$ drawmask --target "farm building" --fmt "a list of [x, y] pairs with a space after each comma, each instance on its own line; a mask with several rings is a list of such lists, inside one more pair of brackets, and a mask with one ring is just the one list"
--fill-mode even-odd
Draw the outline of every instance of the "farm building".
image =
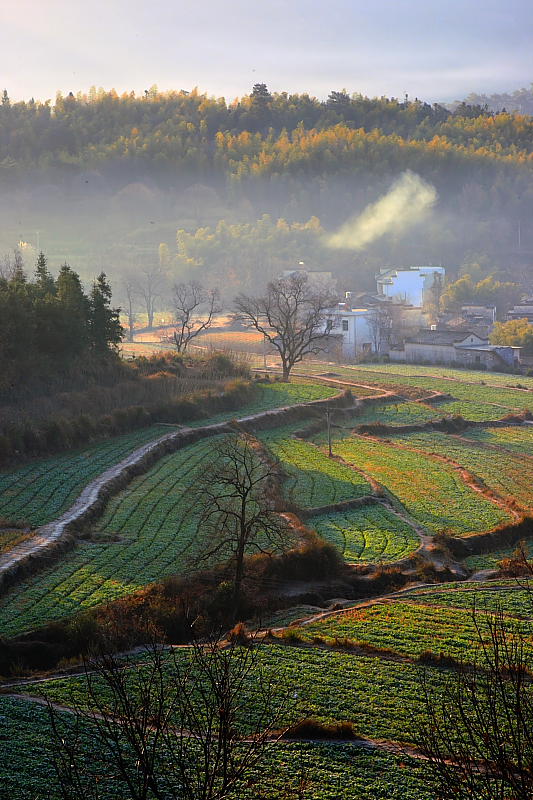
[[395, 302], [401, 302], [418, 307], [422, 307], [433, 300], [433, 292], [444, 285], [445, 268], [438, 266], [420, 266], [418, 267], [394, 268], [382, 268], [376, 276], [378, 294]]
[[520, 347], [491, 345], [488, 340], [469, 330], [436, 330], [428, 329], [421, 330], [417, 335], [405, 340], [403, 348], [391, 349], [390, 354], [391, 360], [415, 363], [426, 362], [430, 363], [459, 364], [466, 366], [483, 366], [488, 369], [495, 369], [520, 366]]

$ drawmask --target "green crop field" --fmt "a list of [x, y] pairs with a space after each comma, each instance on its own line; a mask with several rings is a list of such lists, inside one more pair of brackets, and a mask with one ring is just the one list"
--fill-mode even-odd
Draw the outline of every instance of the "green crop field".
[[[31, 461], [20, 467], [0, 473], [0, 516], [16, 520], [26, 521], [33, 526], [43, 525], [57, 517], [69, 507], [86, 484], [140, 446], [169, 432], [172, 427], [155, 425], [108, 439], [85, 448], [48, 458]], [[195, 422], [196, 427], [301, 402], [306, 402], [338, 394], [339, 389], [312, 383], [274, 383], [259, 386], [258, 398], [240, 409]]]
[[433, 431], [429, 433], [418, 433], [395, 436], [394, 441], [419, 449], [425, 453], [434, 453], [451, 459], [465, 468], [483, 481], [485, 485], [506, 500], [513, 500], [526, 510], [533, 508], [533, 461], [512, 453], [485, 447], [477, 440], [469, 438], [468, 431], [460, 438]]
[[[481, 374], [475, 373], [476, 377], [469, 383], [460, 370], [447, 370], [451, 379], [446, 379], [441, 375], [434, 378], [431, 374], [432, 367], [426, 368], [426, 372], [416, 373], [411, 371], [411, 366], [403, 367], [398, 371], [390, 371], [395, 365], [333, 366], [331, 369], [340, 377], [348, 379], [351, 375], [353, 381], [376, 386], [395, 387], [399, 391], [401, 387], [418, 388], [429, 393], [435, 391], [450, 395], [455, 399], [454, 411], [445, 411], [446, 403], [438, 406], [442, 413], [463, 413], [459, 410], [463, 403], [466, 412], [474, 404], [484, 406], [495, 404], [495, 419], [513, 411], [518, 411], [533, 405], [533, 392], [510, 388], [510, 384], [522, 383], [522, 376], [504, 376], [506, 381], [491, 381], [492, 373]], [[313, 364], [307, 371], [323, 372], [324, 366]]]
[[[437, 390], [455, 398], [432, 406], [407, 400], [370, 406], [360, 415], [334, 414], [333, 450], [338, 459], [328, 459], [324, 431], [307, 441], [293, 436], [318, 416], [258, 433], [258, 437], [279, 462], [284, 476], [283, 489], [288, 506], [314, 510], [373, 494], [372, 481], [383, 485], [393, 509], [380, 502], [305, 517], [305, 524], [339, 549], [348, 563], [390, 564], [411, 555], [420, 544], [415, 522], [431, 533], [445, 532], [457, 536], [482, 532], [514, 519], [509, 512], [468, 485], [461, 471], [431, 455], [444, 456], [477, 476], [488, 488], [530, 510], [533, 501], [533, 427], [475, 428], [458, 437], [431, 431], [395, 434], [376, 440], [353, 433], [355, 425], [379, 422], [400, 427], [459, 412], [469, 419], [490, 420], [532, 404], [533, 393], [511, 387], [516, 381], [533, 390], [533, 380], [469, 371], [399, 365], [340, 366], [304, 364], [301, 371], [332, 372], [344, 379], [375, 386], [406, 387], [406, 397]], [[530, 628], [533, 617], [533, 602], [527, 587], [501, 580], [421, 586], [288, 629], [258, 648], [258, 663], [289, 695], [285, 722], [310, 717], [326, 722], [351, 721], [359, 735], [398, 743], [414, 741], [423, 713], [421, 679], [437, 693], [445, 693], [451, 667], [422, 666], [419, 657], [425, 653], [473, 660], [479, 647], [472, 609], [476, 606], [481, 631], [487, 614], [502, 610], [513, 628], [527, 635], [526, 653], [533, 656]], [[212, 457], [214, 437], [167, 454], [113, 497], [77, 545], [54, 563], [25, 578], [0, 598], [0, 632], [8, 638], [133, 592], [170, 574], [184, 574], [199, 567], [198, 527], [190, 492], [192, 478]], [[272, 773], [270, 800], [283, 800], [304, 769], [309, 785], [305, 796], [313, 800], [429, 800], [432, 795], [422, 782], [423, 765], [378, 749], [368, 750], [344, 742], [326, 743], [299, 742], [270, 746], [266, 766]], [[88, 482], [139, 446], [172, 429], [155, 426], [71, 453], [30, 463], [0, 476], [0, 516], [42, 524], [64, 512]], [[11, 800], [59, 800], [46, 743], [47, 711], [31, 702], [0, 696], [0, 784]], [[341, 387], [298, 381], [260, 384], [254, 401], [239, 409], [192, 423], [198, 426], [336, 395]], [[66, 705], [87, 696], [84, 677], [66, 676], [19, 688], [24, 694], [42, 695]], [[281, 627], [320, 612], [313, 594], [295, 601], [300, 604], [268, 614], [267, 627]], [[469, 569], [486, 569], [515, 548], [505, 547], [464, 560]], [[251, 679], [242, 691], [243, 708], [256, 713], [259, 686]], [[0, 531], [0, 551], [8, 549], [22, 532], [6, 528]], [[257, 800], [254, 773], [237, 800]], [[358, 597], [350, 593], [323, 597], [332, 609], [344, 597]], [[350, 651], [347, 639], [368, 650]], [[179, 648], [177, 658], [188, 658], [188, 650]], [[105, 800], [123, 800], [112, 791]]]
[[187, 492], [194, 472], [209, 455], [214, 440], [209, 438], [162, 458], [149, 472], [134, 479], [128, 487], [112, 499], [97, 526], [94, 541], [81, 541], [56, 564], [28, 578], [0, 600], [0, 627], [4, 633], [11, 635], [72, 614], [78, 611], [128, 594], [148, 583], [189, 568], [193, 559], [192, 544], [196, 531], [196, 521], [190, 514]]
[[[389, 425], [404, 425], [419, 424], [434, 419], [438, 419], [443, 414], [439, 414], [439, 407], [431, 408], [426, 405], [415, 402], [400, 402], [396, 403], [373, 404], [368, 406], [361, 415], [354, 415], [350, 417], [350, 423], [352, 427], [358, 425], [375, 423], [377, 422]], [[340, 415], [338, 421], [340, 425], [346, 425]]]
[[85, 485], [114, 464], [119, 462], [137, 448], [168, 433], [172, 428], [155, 425], [134, 432], [110, 438], [88, 447], [49, 458], [33, 461], [13, 470], [0, 473], [0, 516], [18, 520], [26, 520], [33, 526], [43, 525], [57, 517], [71, 505]]
[[343, 386], [333, 386], [296, 379], [291, 383], [277, 382], [261, 384], [257, 385], [257, 396], [250, 402], [236, 410], [222, 412], [207, 419], [196, 420], [189, 424], [193, 427], [197, 427], [243, 417], [275, 409], [332, 397], [339, 394], [343, 390]]
[[[388, 660], [367, 656], [359, 656], [326, 648], [296, 646], [275, 643], [262, 645], [258, 654], [258, 665], [266, 677], [282, 688], [284, 696], [292, 698], [290, 703], [286, 704], [285, 723], [311, 716], [326, 722], [342, 720], [352, 721], [358, 733], [364, 736], [404, 742], [412, 741], [414, 731], [413, 726], [423, 712], [420, 700], [420, 667], [413, 663]], [[38, 684], [20, 687], [24, 694], [42, 695], [45, 687], [47, 696], [55, 702], [67, 705], [74, 700], [86, 702], [85, 677], [67, 677], [48, 681], [45, 686]], [[258, 685], [251, 674], [249, 681], [241, 692], [247, 703], [243, 710], [246, 719], [252, 719], [259, 704]], [[438, 690], [442, 690], [446, 682], [446, 672], [436, 668], [427, 668], [428, 681]], [[108, 691], [102, 687], [102, 700], [110, 699]], [[187, 659], [187, 654], [180, 650], [178, 657]], [[135, 674], [132, 678], [132, 691], [135, 685]]]
[[[421, 766], [410, 759], [375, 750], [363, 749], [350, 744], [306, 743], [287, 743], [269, 746], [258, 775], [250, 775], [249, 786], [255, 787], [269, 774], [269, 800], [285, 800], [287, 787], [295, 792], [303, 771], [309, 784], [305, 796], [311, 800], [337, 800], [342, 796], [343, 800], [372, 800], [385, 797], [389, 800], [430, 800], [430, 795], [424, 786]], [[0, 784], [7, 799], [15, 800], [59, 800], [60, 795], [52, 760], [51, 748], [48, 743], [50, 732], [48, 713], [46, 709], [32, 702], [0, 696]], [[239, 800], [257, 800], [255, 788], [243, 789], [239, 794]], [[88, 724], [86, 754], [89, 763], [91, 758], [90, 728]], [[111, 800], [122, 800], [116, 793], [105, 794]], [[68, 714], [64, 718], [68, 723]]]
[[438, 463], [423, 455], [398, 448], [383, 441], [375, 441], [357, 436], [334, 441], [334, 452], [355, 465], [381, 483], [406, 509], [415, 519], [434, 533], [445, 532], [459, 536], [488, 529], [509, 520], [510, 516], [499, 507], [466, 485], [454, 469], [445, 464]]
[[[470, 570], [476, 572], [480, 570], [490, 569], [494, 570], [498, 569], [498, 564], [502, 559], [510, 557], [516, 550], [517, 545], [514, 545], [497, 548], [488, 552], [472, 555], [463, 559], [464, 565]], [[526, 551], [529, 559], [531, 556], [526, 542]]]
[[369, 484], [359, 472], [331, 459], [310, 442], [292, 438], [284, 431], [271, 431], [260, 434], [260, 438], [279, 461], [287, 478], [284, 483], [285, 493], [290, 502], [302, 508], [319, 507], [353, 499], [373, 493]]
[[406, 599], [417, 603], [425, 603], [441, 607], [450, 607], [463, 608], [469, 610], [476, 608], [481, 610], [495, 612], [500, 610], [509, 615], [531, 620], [533, 619], [533, 586], [529, 586], [527, 581], [518, 583], [513, 579], [488, 582], [472, 582], [465, 585], [460, 583], [448, 584], [428, 589], [414, 589], [405, 595]]
[[314, 528], [322, 537], [336, 546], [348, 562], [367, 562], [394, 561], [404, 558], [417, 549], [420, 543], [418, 535], [412, 528], [379, 503], [369, 505], [341, 512], [332, 513], [311, 517], [307, 522], [308, 526]]
[[480, 429], [470, 429], [465, 433], [469, 440], [499, 447], [511, 452], [533, 457], [533, 425], [525, 424], [527, 425]]
[[[343, 612], [297, 628], [298, 633], [307, 641], [317, 636], [322, 637], [327, 641], [346, 638], [360, 643], [386, 649], [407, 657], [417, 657], [426, 652], [432, 652], [437, 656], [441, 653], [466, 661], [474, 659], [479, 653], [478, 637], [471, 610], [452, 606], [440, 607], [418, 604], [411, 599], [385, 601], [372, 605]], [[526, 636], [530, 630], [530, 621], [525, 622], [509, 621], [510, 629], [519, 631]], [[478, 617], [477, 623], [482, 627], [482, 617]]]

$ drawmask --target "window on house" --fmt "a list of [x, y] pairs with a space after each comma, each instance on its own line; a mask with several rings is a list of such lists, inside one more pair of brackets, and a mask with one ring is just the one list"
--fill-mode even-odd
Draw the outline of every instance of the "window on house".
[[481, 358], [480, 355], [476, 355], [475, 358], [475, 363], [479, 363], [481, 362]]
[[342, 320], [342, 330], [344, 331], [348, 331], [348, 329], [349, 325], [348, 320]]

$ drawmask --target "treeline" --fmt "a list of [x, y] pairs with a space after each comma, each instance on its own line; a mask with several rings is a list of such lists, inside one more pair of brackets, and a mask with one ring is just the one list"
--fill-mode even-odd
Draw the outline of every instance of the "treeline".
[[260, 153], [275, 151], [282, 164], [292, 164], [292, 154], [320, 143], [321, 149], [333, 147], [332, 153], [351, 149], [350, 136], [357, 132], [355, 147], [360, 149], [367, 133], [374, 132], [374, 141], [393, 136], [398, 145], [415, 141], [427, 143], [434, 151], [456, 147], [520, 161], [529, 157], [533, 148], [533, 121], [527, 116], [507, 113], [495, 114], [479, 104], [460, 104], [453, 112], [438, 104], [431, 105], [417, 99], [401, 101], [394, 98], [370, 98], [333, 90], [326, 101], [320, 101], [308, 94], [270, 93], [264, 84], [256, 84], [251, 94], [228, 104], [224, 98], [214, 98], [198, 92], [159, 92], [155, 87], [142, 96], [93, 89], [89, 94], [58, 96], [55, 102], [11, 102], [5, 91], [0, 108], [0, 165], [5, 176], [31, 168], [61, 168], [68, 171], [76, 167], [94, 167], [104, 162], [150, 165], [158, 171], [169, 168], [204, 173], [218, 170], [238, 176], [240, 171], [232, 162], [237, 151], [239, 164], [250, 158], [260, 164]]
[[464, 104], [469, 105], [478, 105], [492, 112], [500, 112], [504, 110], [526, 114], [533, 115], [533, 84], [530, 84], [529, 88], [523, 88], [513, 91], [515, 92], [495, 93], [491, 95], [472, 93], [465, 99]]
[[15, 252], [14, 262], [4, 266], [0, 279], [0, 398], [11, 396], [24, 382], [30, 387], [35, 379], [50, 373], [66, 372], [73, 363], [88, 358], [94, 361], [105, 361], [116, 356], [117, 348], [123, 336], [117, 309], [111, 307], [111, 287], [104, 272], [95, 279], [88, 294], [84, 291], [79, 275], [67, 264], [62, 265], [56, 278], [50, 273], [44, 253], [39, 254], [34, 276], [27, 277], [19, 253]]

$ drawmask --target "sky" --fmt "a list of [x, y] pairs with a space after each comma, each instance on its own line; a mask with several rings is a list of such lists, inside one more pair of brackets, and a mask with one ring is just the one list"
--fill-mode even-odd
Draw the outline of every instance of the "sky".
[[54, 99], [56, 92], [86, 91], [92, 86], [139, 93], [155, 84], [161, 89], [198, 89], [230, 99], [249, 92], [255, 82], [266, 82], [271, 91], [307, 92], [323, 99], [334, 88], [375, 96], [416, 97], [431, 101], [454, 101], [474, 92], [510, 91], [533, 83], [533, 0], [281, 0], [67, 0], [0, 0], [0, 89], [6, 87], [11, 99]]

